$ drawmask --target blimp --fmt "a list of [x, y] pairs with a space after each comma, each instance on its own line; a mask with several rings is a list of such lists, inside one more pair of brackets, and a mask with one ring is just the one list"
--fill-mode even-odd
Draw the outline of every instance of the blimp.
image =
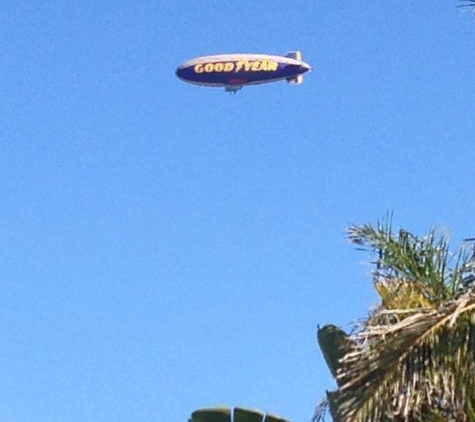
[[201, 86], [224, 88], [227, 92], [234, 93], [246, 86], [265, 84], [284, 80], [291, 84], [301, 84], [303, 80], [303, 74], [311, 70], [311, 66], [302, 60], [302, 53], [298, 51], [292, 51], [283, 56], [260, 54], [222, 54], [198, 57], [182, 63], [176, 70], [177, 77], [185, 82]]

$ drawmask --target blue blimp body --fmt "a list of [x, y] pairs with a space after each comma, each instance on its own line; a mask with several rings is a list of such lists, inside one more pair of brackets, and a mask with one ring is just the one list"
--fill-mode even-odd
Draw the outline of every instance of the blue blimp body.
[[226, 91], [235, 93], [244, 86], [262, 84], [284, 80], [293, 84], [300, 84], [303, 80], [303, 74], [311, 70], [311, 66], [303, 61], [300, 51], [295, 51], [282, 56], [259, 54], [226, 54], [205, 56], [189, 60], [181, 64], [176, 71], [176, 75], [183, 81], [201, 86], [218, 87], [224, 87]]

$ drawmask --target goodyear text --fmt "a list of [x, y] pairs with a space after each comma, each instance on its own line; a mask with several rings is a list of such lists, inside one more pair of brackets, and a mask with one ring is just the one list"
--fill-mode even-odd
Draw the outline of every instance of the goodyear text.
[[266, 71], [276, 71], [278, 67], [278, 63], [274, 61], [266, 60], [258, 60], [254, 61], [246, 60], [241, 60], [233, 62], [217, 62], [201, 63], [194, 66], [194, 71], [199, 74], [203, 73], [224, 72], [238, 72], [243, 71], [247, 72]]

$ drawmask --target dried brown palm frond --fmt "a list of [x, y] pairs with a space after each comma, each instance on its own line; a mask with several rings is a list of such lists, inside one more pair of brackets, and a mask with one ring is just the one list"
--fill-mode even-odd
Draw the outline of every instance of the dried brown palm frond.
[[[327, 409], [335, 422], [475, 422], [475, 255], [464, 246], [455, 253], [450, 253], [448, 240], [433, 228], [426, 237], [418, 237], [404, 230], [394, 232], [390, 223], [382, 224], [378, 223], [376, 227], [368, 225], [350, 227], [348, 239], [359, 247], [376, 255], [373, 282], [382, 302], [358, 328], [355, 335], [349, 336], [333, 327], [323, 331], [325, 341], [319, 343], [333, 375], [336, 369], [337, 391], [329, 392], [317, 410], [315, 421], [322, 421]], [[328, 353], [336, 339], [344, 346], [337, 354]]]
[[419, 421], [430, 411], [432, 416], [438, 415], [448, 421], [474, 421], [469, 414], [475, 405], [475, 294], [468, 293], [457, 300], [445, 304], [438, 309], [420, 310], [393, 325], [369, 325], [354, 339], [364, 347], [347, 354], [341, 361], [341, 368], [337, 376], [340, 387], [334, 394], [335, 419], [339, 422], [366, 422], [386, 420]]

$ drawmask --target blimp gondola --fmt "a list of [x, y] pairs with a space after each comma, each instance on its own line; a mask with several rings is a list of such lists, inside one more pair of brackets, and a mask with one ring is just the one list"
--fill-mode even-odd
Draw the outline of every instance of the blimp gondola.
[[223, 54], [199, 57], [182, 63], [176, 70], [177, 77], [185, 82], [201, 86], [216, 87], [223, 87], [227, 92], [235, 93], [244, 86], [264, 84], [284, 80], [292, 84], [301, 84], [303, 80], [303, 74], [311, 70], [311, 66], [302, 60], [302, 55], [300, 51], [292, 51], [283, 56], [259, 54]]

